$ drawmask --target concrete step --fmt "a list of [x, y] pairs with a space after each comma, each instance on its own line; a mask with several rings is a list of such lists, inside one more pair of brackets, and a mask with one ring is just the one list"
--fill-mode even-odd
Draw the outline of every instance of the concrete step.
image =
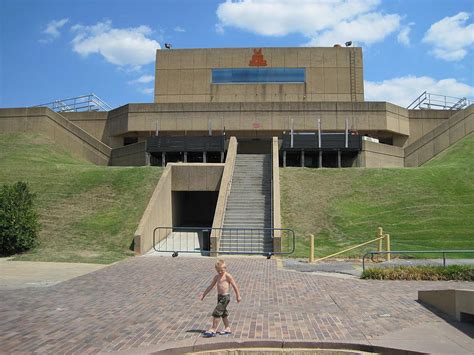
[[231, 222], [227, 223], [224, 223], [223, 226], [225, 228], [245, 229], [253, 229], [260, 230], [264, 228], [270, 228], [270, 223], [256, 223], [236, 222], [229, 223]]
[[271, 174], [271, 155], [247, 155], [237, 154], [230, 194], [228, 198], [223, 225], [224, 228], [235, 228], [231, 231], [222, 231], [221, 248], [232, 250], [241, 248], [241, 244], [252, 251], [259, 250], [260, 252], [272, 250], [271, 231], [263, 229], [271, 227]]
[[262, 225], [271, 223], [271, 219], [263, 217], [259, 218], [250, 218], [246, 216], [241, 217], [239, 216], [227, 215], [224, 224], [260, 224]]
[[229, 223], [223, 225], [223, 228], [228, 230], [227, 235], [233, 235], [238, 233], [241, 234], [247, 233], [247, 235], [255, 234], [260, 235], [267, 233], [271, 234], [271, 224], [255, 224], [246, 223], [248, 224], [240, 223]]

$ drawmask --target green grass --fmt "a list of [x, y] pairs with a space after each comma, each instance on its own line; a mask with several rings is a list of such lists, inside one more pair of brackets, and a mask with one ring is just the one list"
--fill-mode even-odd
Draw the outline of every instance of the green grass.
[[391, 280], [426, 280], [437, 281], [441, 280], [445, 281], [449, 280], [466, 281], [474, 281], [474, 267], [465, 265], [451, 265], [446, 267], [440, 266], [400, 266], [392, 268], [389, 267], [385, 268], [373, 268], [367, 269], [362, 273], [361, 278], [364, 279]]
[[[471, 134], [420, 168], [366, 169], [361, 168], [347, 169], [322, 169], [290, 168], [280, 169], [282, 197], [282, 218], [284, 227], [295, 229], [297, 236], [297, 247], [294, 257], [307, 257], [309, 250], [307, 236], [311, 233], [315, 235], [316, 256], [321, 257], [368, 240], [375, 238], [376, 227], [380, 226], [391, 235], [393, 250], [464, 249], [474, 249], [474, 135]], [[374, 244], [367, 247], [350, 252], [341, 257], [360, 257], [365, 250], [374, 250]], [[412, 255], [416, 257], [433, 257], [434, 255]]]
[[0, 184], [11, 183], [18, 181], [25, 181], [29, 184], [31, 191], [37, 194], [37, 205], [42, 227], [39, 237], [40, 246], [29, 252], [16, 256], [14, 260], [56, 261], [98, 263], [111, 263], [133, 255], [131, 248], [134, 232], [151, 195], [162, 173], [162, 169], [155, 167], [101, 167], [72, 157], [43, 136], [30, 134], [0, 134]]

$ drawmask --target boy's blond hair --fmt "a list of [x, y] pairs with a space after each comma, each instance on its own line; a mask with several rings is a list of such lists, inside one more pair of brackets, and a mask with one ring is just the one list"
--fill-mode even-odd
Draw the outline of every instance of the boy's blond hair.
[[226, 266], [225, 261], [223, 259], [219, 259], [215, 264], [215, 268], [219, 268], [223, 266]]

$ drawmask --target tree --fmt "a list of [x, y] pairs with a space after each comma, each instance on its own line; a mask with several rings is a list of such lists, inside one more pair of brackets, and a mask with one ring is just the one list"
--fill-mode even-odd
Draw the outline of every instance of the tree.
[[0, 256], [6, 256], [25, 251], [34, 247], [39, 243], [37, 239], [40, 226], [38, 220], [38, 216], [35, 209], [34, 202], [36, 195], [30, 192], [27, 183], [21, 181], [11, 185], [4, 185], [0, 193]]

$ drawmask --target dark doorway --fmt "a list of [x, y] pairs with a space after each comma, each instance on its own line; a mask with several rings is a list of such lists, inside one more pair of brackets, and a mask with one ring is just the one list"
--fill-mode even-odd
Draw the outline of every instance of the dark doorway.
[[213, 220], [218, 197], [218, 191], [172, 191], [172, 218], [174, 227], [212, 227]]

